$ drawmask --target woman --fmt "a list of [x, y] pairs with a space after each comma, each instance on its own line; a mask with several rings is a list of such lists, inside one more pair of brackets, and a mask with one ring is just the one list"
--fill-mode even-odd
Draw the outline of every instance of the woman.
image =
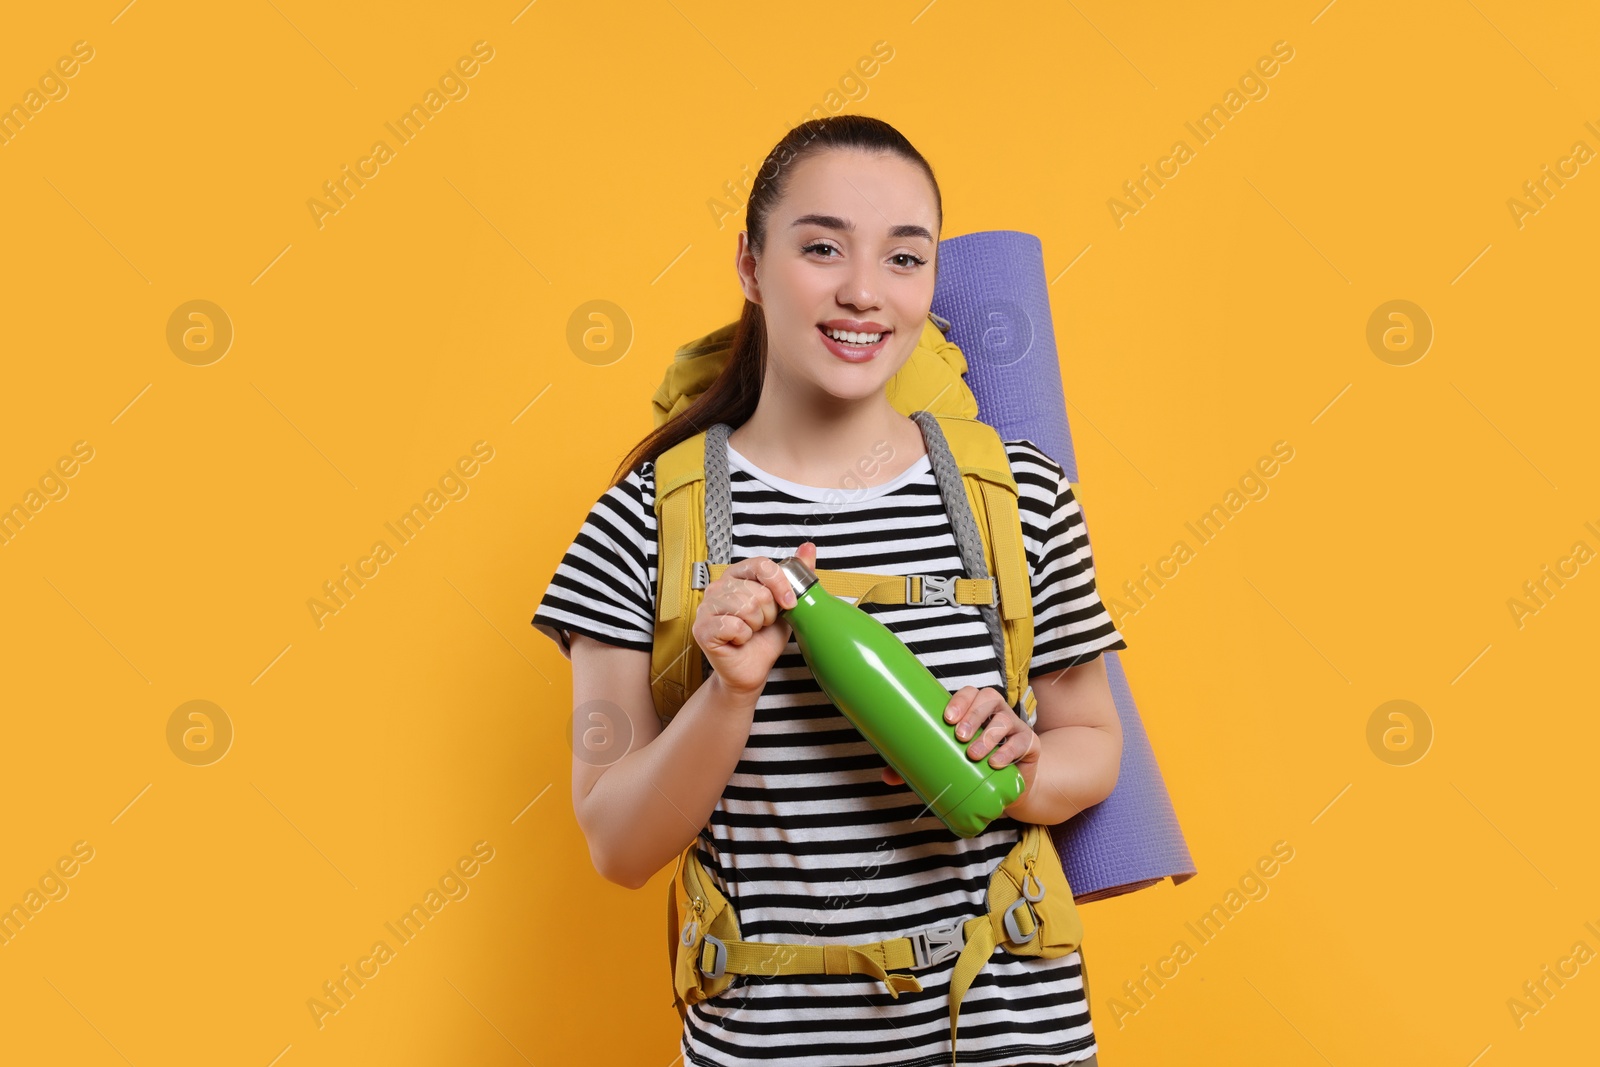
[[[1061, 468], [1027, 440], [1005, 442], [1017, 484], [1036, 616], [1030, 676], [1040, 706], [1032, 729], [1005, 703], [1005, 674], [975, 605], [862, 605], [899, 636], [953, 693], [947, 715], [972, 758], [1019, 767], [1026, 792], [979, 836], [961, 840], [936, 819], [820, 692], [779, 612], [794, 602], [772, 561], [794, 554], [813, 568], [895, 574], [964, 574], [919, 426], [889, 403], [884, 388], [915, 348], [932, 301], [943, 208], [930, 166], [892, 126], [864, 116], [835, 116], [801, 124], [773, 149], [754, 184], [734, 263], [746, 298], [733, 352], [719, 378], [689, 408], [641, 441], [590, 513], [552, 579], [533, 620], [573, 661], [575, 706], [615, 706], [627, 753], [602, 765], [577, 750], [572, 800], [597, 870], [611, 881], [638, 889], [697, 838], [701, 862], [733, 905], [745, 940], [847, 944], [886, 939], [983, 914], [989, 877], [1019, 838], [1021, 822], [1057, 823], [1109, 796], [1116, 779], [1122, 738], [1100, 651], [1127, 647], [1099, 598], [1081, 511]], [[892, 996], [870, 975], [740, 975], [724, 993], [691, 1007], [681, 1037], [685, 1064], [833, 1067], [841, 1063], [927, 1067], [950, 1060], [948, 992], [952, 959], [917, 971], [923, 990]], [[652, 709], [650, 659], [657, 577], [654, 462], [668, 447], [719, 421], [734, 428], [728, 439], [735, 562], [707, 589], [692, 629], [711, 671], [664, 731]], [[1096, 1050], [1078, 951], [1058, 958], [1017, 957], [998, 948], [960, 1004], [960, 1062], [1006, 1065], [1094, 1063]]]

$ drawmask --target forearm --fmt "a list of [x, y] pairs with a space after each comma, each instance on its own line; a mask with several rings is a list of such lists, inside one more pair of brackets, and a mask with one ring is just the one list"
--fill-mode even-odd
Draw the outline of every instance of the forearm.
[[731, 693], [713, 672], [685, 703], [665, 729], [647, 745], [626, 754], [604, 773], [583, 801], [582, 824], [597, 868], [616, 883], [637, 889], [680, 853], [707, 823], [744, 751], [753, 717], [757, 697]]
[[1121, 738], [1113, 731], [1097, 726], [1072, 725], [1053, 728], [1037, 733], [1043, 750], [1034, 765], [1030, 783], [1020, 798], [1005, 809], [1004, 814], [1022, 822], [1051, 825], [1063, 822], [1109, 796], [1117, 780], [1121, 755]]

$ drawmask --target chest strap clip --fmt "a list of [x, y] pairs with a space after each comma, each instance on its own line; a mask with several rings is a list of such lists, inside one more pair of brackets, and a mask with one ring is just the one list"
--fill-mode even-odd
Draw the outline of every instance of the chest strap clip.
[[965, 944], [964, 924], [958, 922], [952, 922], [941, 926], [931, 927], [909, 934], [916, 970], [940, 963], [947, 959], [959, 956]]

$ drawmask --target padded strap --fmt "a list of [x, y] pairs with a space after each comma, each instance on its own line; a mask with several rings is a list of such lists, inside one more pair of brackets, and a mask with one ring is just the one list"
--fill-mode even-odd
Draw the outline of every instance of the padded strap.
[[699, 604], [699, 594], [691, 587], [692, 562], [706, 556], [704, 513], [701, 434], [685, 440], [662, 454], [656, 461], [656, 509], [659, 534], [658, 603], [652, 644], [651, 685], [658, 718], [666, 724], [703, 680], [703, 658], [692, 636], [692, 623]]
[[[930, 459], [931, 465], [965, 571], [970, 578], [989, 579], [982, 536], [972, 510], [962, 470], [955, 459], [937, 417], [920, 409], [911, 416], [921, 429]], [[1004, 677], [1007, 671], [1005, 638], [999, 613], [992, 603], [978, 607], [990, 635], [992, 647]], [[1007, 591], [1002, 585], [1000, 591], [1002, 598]]]
[[[1021, 541], [1007, 538], [996, 538], [992, 547], [995, 557], [995, 569], [1000, 581], [1000, 601], [1003, 618], [1008, 621], [1031, 609], [1031, 589], [1027, 580], [1028, 566]], [[1002, 517], [1019, 514], [1015, 495], [985, 480], [981, 483], [986, 509], [989, 514]]]
[[705, 534], [708, 560], [715, 563], [728, 563], [731, 558], [731, 496], [727, 441], [732, 429], [728, 424], [719, 422], [709, 427], [705, 434], [704, 460], [705, 482]]

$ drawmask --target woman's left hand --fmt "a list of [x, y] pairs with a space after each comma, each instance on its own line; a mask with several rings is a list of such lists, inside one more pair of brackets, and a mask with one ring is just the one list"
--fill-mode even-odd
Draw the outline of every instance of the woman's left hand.
[[[1038, 734], [1023, 721], [994, 688], [966, 686], [953, 695], [944, 712], [944, 722], [955, 725], [957, 740], [974, 739], [966, 751], [971, 759], [982, 759], [988, 754], [990, 766], [998, 768], [1014, 762], [1023, 779], [1024, 795], [1031, 784], [1044, 748]], [[891, 768], [885, 767], [882, 772], [883, 780], [890, 785], [904, 785], [904, 779]]]

